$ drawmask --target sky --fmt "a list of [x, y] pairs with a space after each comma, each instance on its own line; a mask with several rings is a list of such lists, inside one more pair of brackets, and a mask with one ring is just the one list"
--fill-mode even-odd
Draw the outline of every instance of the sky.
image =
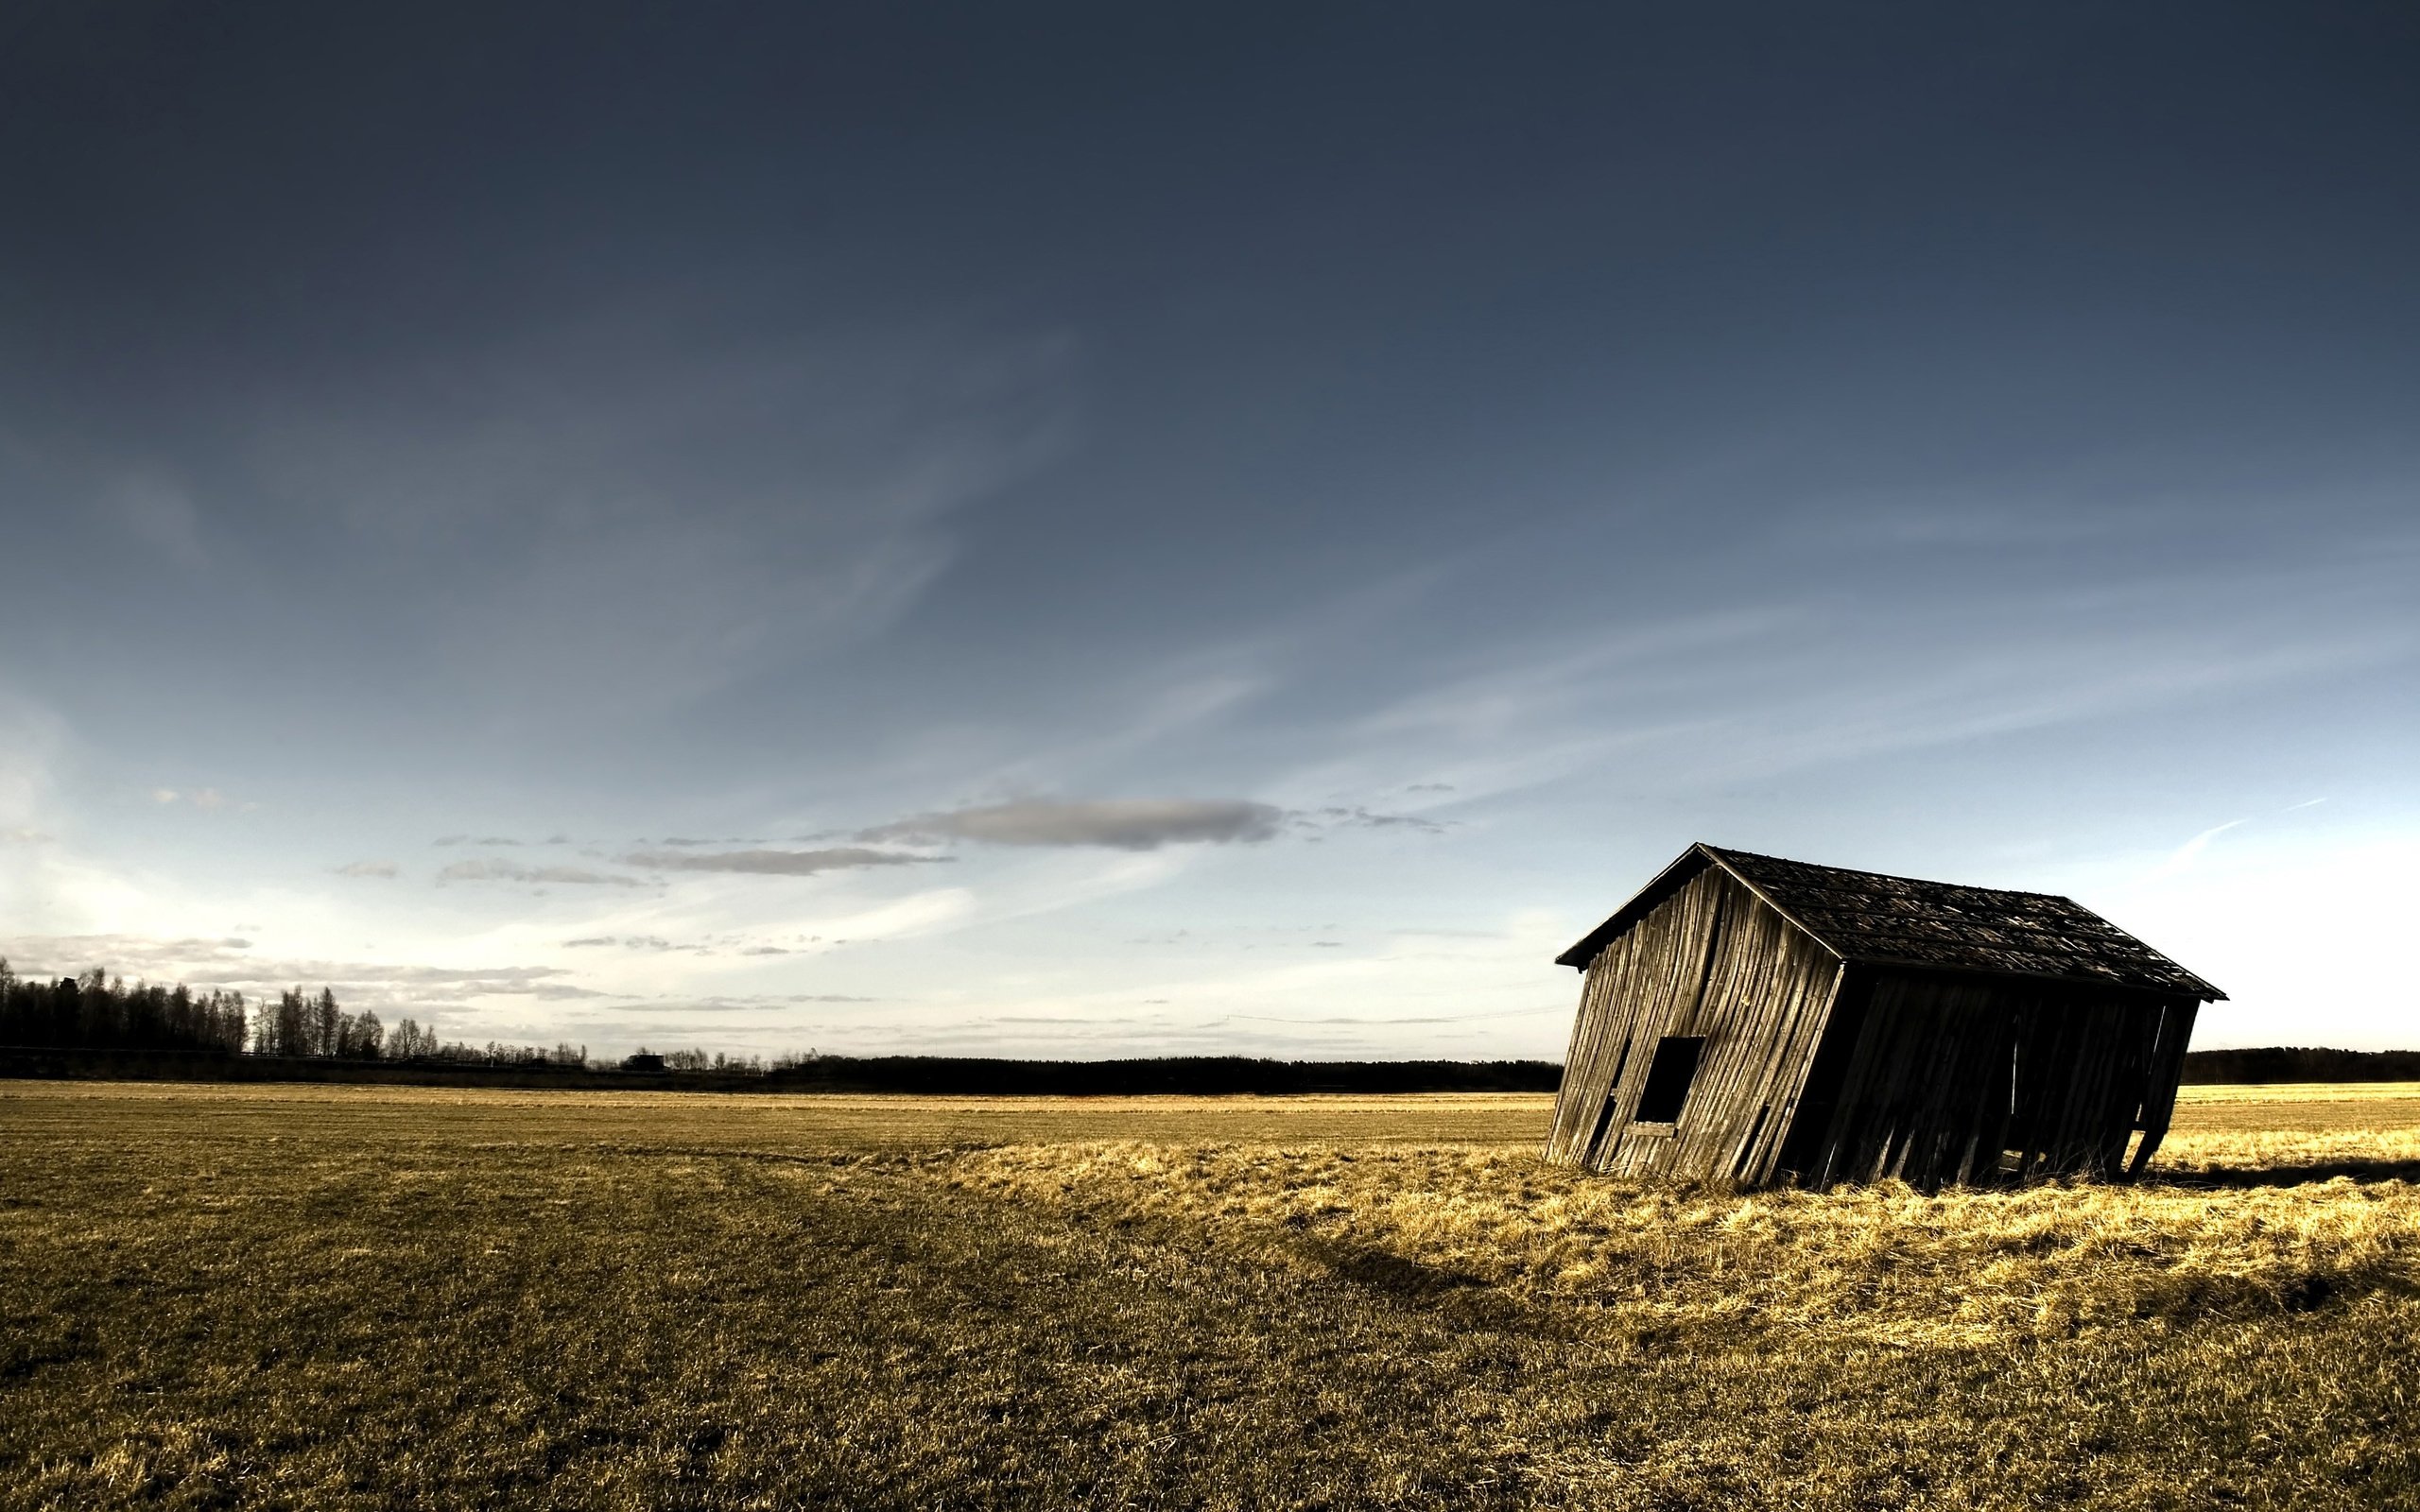
[[2073, 896], [2227, 990], [2197, 1044], [2420, 1045], [2409, 954], [2420, 844], [2420, 22], [2407, 7], [2220, 5], [217, 6], [56, 1], [0, 9], [0, 949], [22, 974], [86, 969], [259, 992], [300, 984], [461, 1040], [778, 1052], [1559, 1058], [1578, 985], [1552, 958], [1695, 840], [1844, 867]]

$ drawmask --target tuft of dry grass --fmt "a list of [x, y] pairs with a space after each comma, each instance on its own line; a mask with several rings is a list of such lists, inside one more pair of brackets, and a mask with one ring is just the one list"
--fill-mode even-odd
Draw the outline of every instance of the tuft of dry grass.
[[2356, 1506], [2419, 1505], [2420, 1089], [2189, 1089], [2157, 1180], [2131, 1188], [1737, 1194], [1584, 1178], [1535, 1160], [1547, 1100], [1519, 1097], [986, 1101], [13, 1083], [0, 1096], [0, 1506], [1115, 1507]]

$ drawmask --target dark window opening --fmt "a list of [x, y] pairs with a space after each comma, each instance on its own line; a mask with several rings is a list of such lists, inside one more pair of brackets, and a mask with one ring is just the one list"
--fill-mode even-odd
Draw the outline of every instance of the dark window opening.
[[1667, 1037], [1658, 1041], [1634, 1119], [1643, 1123], [1676, 1123], [1697, 1071], [1704, 1042], [1703, 1037]]

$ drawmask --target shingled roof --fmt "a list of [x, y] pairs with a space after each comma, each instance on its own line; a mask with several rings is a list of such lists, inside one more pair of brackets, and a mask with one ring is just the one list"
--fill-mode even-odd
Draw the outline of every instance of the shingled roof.
[[2187, 994], [2208, 1001], [2223, 1001], [2226, 994], [2099, 916], [2066, 897], [1945, 884], [1821, 866], [1699, 844], [1695, 845], [1620, 910], [1557, 959], [1583, 971], [1600, 950], [1707, 865], [1719, 865], [1833, 953], [1854, 963], [2008, 973]]

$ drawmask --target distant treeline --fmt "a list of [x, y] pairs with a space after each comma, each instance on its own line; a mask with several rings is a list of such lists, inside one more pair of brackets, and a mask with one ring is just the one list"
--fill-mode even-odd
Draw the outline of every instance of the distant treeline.
[[2420, 1081], [2420, 1050], [2359, 1051], [2312, 1047], [2263, 1047], [2191, 1052], [2186, 1057], [2182, 1080], [2187, 1084], [2239, 1084]]
[[298, 988], [251, 1005], [239, 991], [194, 992], [183, 985], [128, 984], [98, 968], [54, 981], [18, 978], [5, 957], [0, 957], [0, 1046], [59, 1051], [105, 1052], [168, 1052], [369, 1062], [392, 1060], [510, 1066], [570, 1057], [584, 1064], [585, 1047], [558, 1046], [551, 1054], [532, 1047], [441, 1043], [435, 1033], [406, 1017], [390, 1032], [373, 1011], [349, 1012], [325, 987], [314, 996]]
[[130, 988], [98, 970], [53, 982], [18, 980], [4, 957], [0, 959], [0, 1044], [49, 1047], [210, 1051], [232, 1055], [246, 1047], [249, 1011], [242, 994], [213, 991], [197, 995], [186, 988], [140, 985]]
[[796, 1093], [842, 1092], [930, 1095], [1282, 1095], [1346, 1093], [1555, 1091], [1562, 1068], [1551, 1062], [1294, 1062], [1232, 1057], [1191, 1057], [1098, 1062], [1058, 1062], [973, 1058], [790, 1056], [773, 1061], [679, 1052], [635, 1056], [617, 1063], [585, 1063], [576, 1050], [557, 1057], [498, 1046], [496, 1056], [361, 1059], [124, 1049], [39, 1049], [0, 1045], [0, 1076], [73, 1079], [347, 1082], [573, 1089], [615, 1088], [690, 1091]]

